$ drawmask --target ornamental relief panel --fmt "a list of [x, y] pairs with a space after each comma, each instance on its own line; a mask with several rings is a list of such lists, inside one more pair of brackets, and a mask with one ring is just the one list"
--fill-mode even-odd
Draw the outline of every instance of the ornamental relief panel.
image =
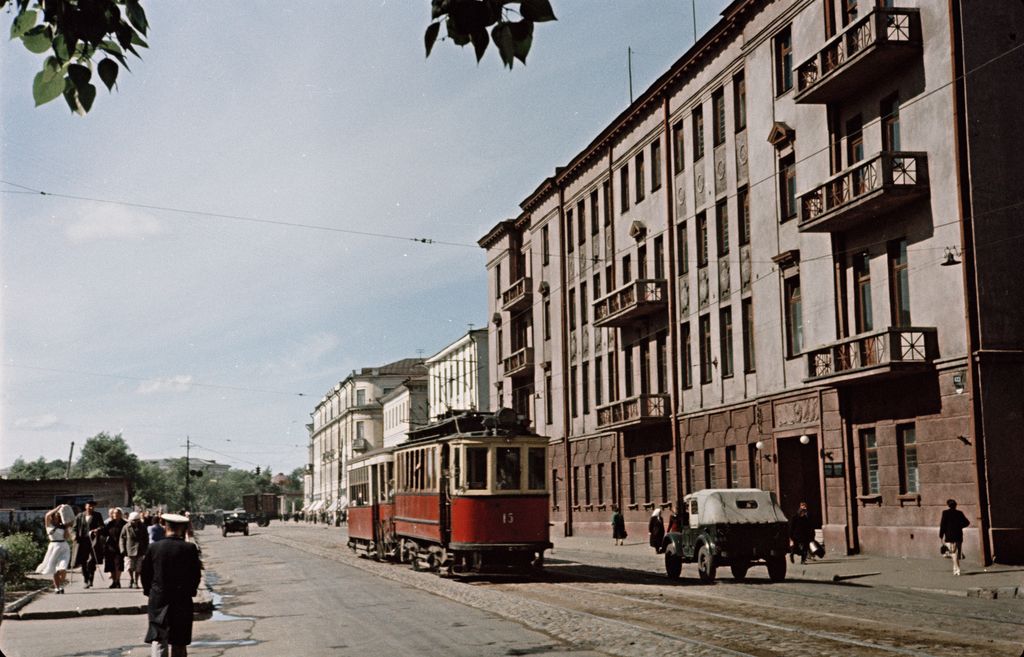
[[714, 164], [715, 186], [715, 194], [720, 195], [726, 191], [727, 176], [726, 175], [726, 144], [718, 145], [714, 150]]
[[701, 310], [709, 304], [709, 284], [708, 267], [703, 267], [698, 270], [698, 305]]
[[740, 247], [740, 267], [741, 289], [744, 293], [750, 290], [752, 278], [751, 246], [748, 244]]
[[678, 279], [678, 299], [680, 318], [684, 322], [690, 313], [690, 284], [688, 276], [683, 276]]
[[731, 270], [729, 256], [723, 256], [719, 258], [718, 269], [719, 295], [720, 299], [725, 299], [731, 294]]
[[817, 424], [820, 416], [817, 397], [812, 397], [789, 401], [777, 401], [773, 403], [774, 425], [776, 429], [805, 426]]

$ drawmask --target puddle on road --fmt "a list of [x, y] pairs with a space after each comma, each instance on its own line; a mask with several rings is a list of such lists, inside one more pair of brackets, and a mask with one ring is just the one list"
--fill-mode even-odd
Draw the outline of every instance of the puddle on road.
[[[209, 620], [217, 622], [247, 620], [256, 620], [252, 617], [238, 616], [224, 613], [220, 610], [223, 604], [225, 598], [234, 596], [218, 594], [213, 587], [220, 582], [220, 577], [212, 572], [206, 570], [205, 580], [213, 605], [213, 610], [209, 615], [205, 614], [200, 615], [201, 620]], [[254, 645], [256, 641], [249, 643], [231, 644], [234, 645]]]
[[257, 645], [259, 642], [255, 640], [247, 639], [239, 639], [235, 640], [193, 640], [190, 645], [190, 647], [224, 647], [247, 646]]

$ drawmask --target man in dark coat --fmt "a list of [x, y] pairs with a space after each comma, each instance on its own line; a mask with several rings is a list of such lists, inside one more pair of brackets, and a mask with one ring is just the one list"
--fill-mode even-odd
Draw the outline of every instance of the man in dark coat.
[[74, 523], [74, 532], [76, 543], [75, 567], [81, 567], [85, 588], [92, 588], [98, 561], [102, 561], [103, 547], [101, 531], [104, 527], [103, 515], [95, 511], [95, 501], [87, 501], [84, 506], [84, 511], [76, 516]]
[[963, 513], [957, 509], [957, 502], [950, 498], [947, 502], [947, 509], [942, 512], [939, 531], [940, 538], [946, 545], [953, 562], [955, 576], [961, 575], [960, 561], [962, 557], [963, 529], [971, 524]]
[[183, 540], [189, 518], [176, 514], [164, 514], [163, 519], [167, 528], [165, 539], [150, 545], [143, 563], [141, 578], [144, 595], [149, 596], [148, 607], [149, 627], [144, 641], [153, 645], [153, 655], [167, 655], [167, 647], [170, 646], [170, 657], [187, 657], [187, 646], [191, 643], [193, 616], [192, 598], [196, 595], [201, 575], [201, 565], [197, 545]]
[[805, 502], [801, 502], [799, 506], [797, 514], [790, 520], [790, 534], [791, 546], [790, 561], [793, 562], [793, 554], [800, 554], [801, 564], [806, 563], [810, 543], [814, 539], [815, 529], [808, 512], [808, 507]]
[[649, 521], [649, 544], [655, 549], [658, 554], [662, 553], [665, 530], [665, 526], [662, 517], [661, 508], [654, 510]]

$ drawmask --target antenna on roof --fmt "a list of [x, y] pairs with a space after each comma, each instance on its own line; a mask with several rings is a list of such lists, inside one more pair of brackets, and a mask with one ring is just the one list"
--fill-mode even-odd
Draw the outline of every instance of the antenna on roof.
[[632, 104], [634, 100], [633, 90], [632, 69], [632, 54], [631, 47], [627, 47], [627, 54], [628, 76], [629, 84], [630, 104]]

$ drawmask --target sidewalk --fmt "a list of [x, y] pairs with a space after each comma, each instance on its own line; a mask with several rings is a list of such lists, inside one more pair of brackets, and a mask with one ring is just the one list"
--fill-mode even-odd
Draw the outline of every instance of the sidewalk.
[[[71, 583], [65, 586], [65, 594], [59, 595], [47, 590], [35, 592], [27, 603], [21, 603], [17, 600], [7, 600], [3, 617], [5, 621], [68, 618], [103, 615], [142, 614], [147, 612], [147, 599], [139, 588], [108, 589], [109, 580], [103, 580], [97, 572], [94, 589], [85, 589], [80, 574], [75, 572]], [[199, 592], [193, 601], [195, 611], [212, 611], [212, 600], [204, 582], [201, 582]], [[127, 587], [127, 576], [122, 578], [122, 586]]]
[[[787, 580], [830, 581], [839, 584], [846, 583], [872, 587], [887, 587], [962, 596], [995, 599], [1024, 599], [1024, 566], [995, 565], [986, 568], [967, 561], [962, 562], [962, 576], [952, 576], [952, 562], [937, 555], [935, 559], [913, 559], [860, 555], [837, 557], [827, 555], [825, 559], [808, 561], [807, 565], [788, 564]], [[637, 570], [665, 576], [663, 557], [655, 553], [646, 541], [630, 540], [623, 546], [615, 546], [611, 537], [567, 537], [552, 535], [552, 541], [555, 547], [549, 554], [549, 560], [567, 559], [604, 567]], [[695, 578], [697, 574], [694, 564], [684, 564], [683, 578]], [[751, 577], [768, 576], [762, 566], [751, 570]], [[719, 571], [719, 577], [730, 578], [728, 568]]]

